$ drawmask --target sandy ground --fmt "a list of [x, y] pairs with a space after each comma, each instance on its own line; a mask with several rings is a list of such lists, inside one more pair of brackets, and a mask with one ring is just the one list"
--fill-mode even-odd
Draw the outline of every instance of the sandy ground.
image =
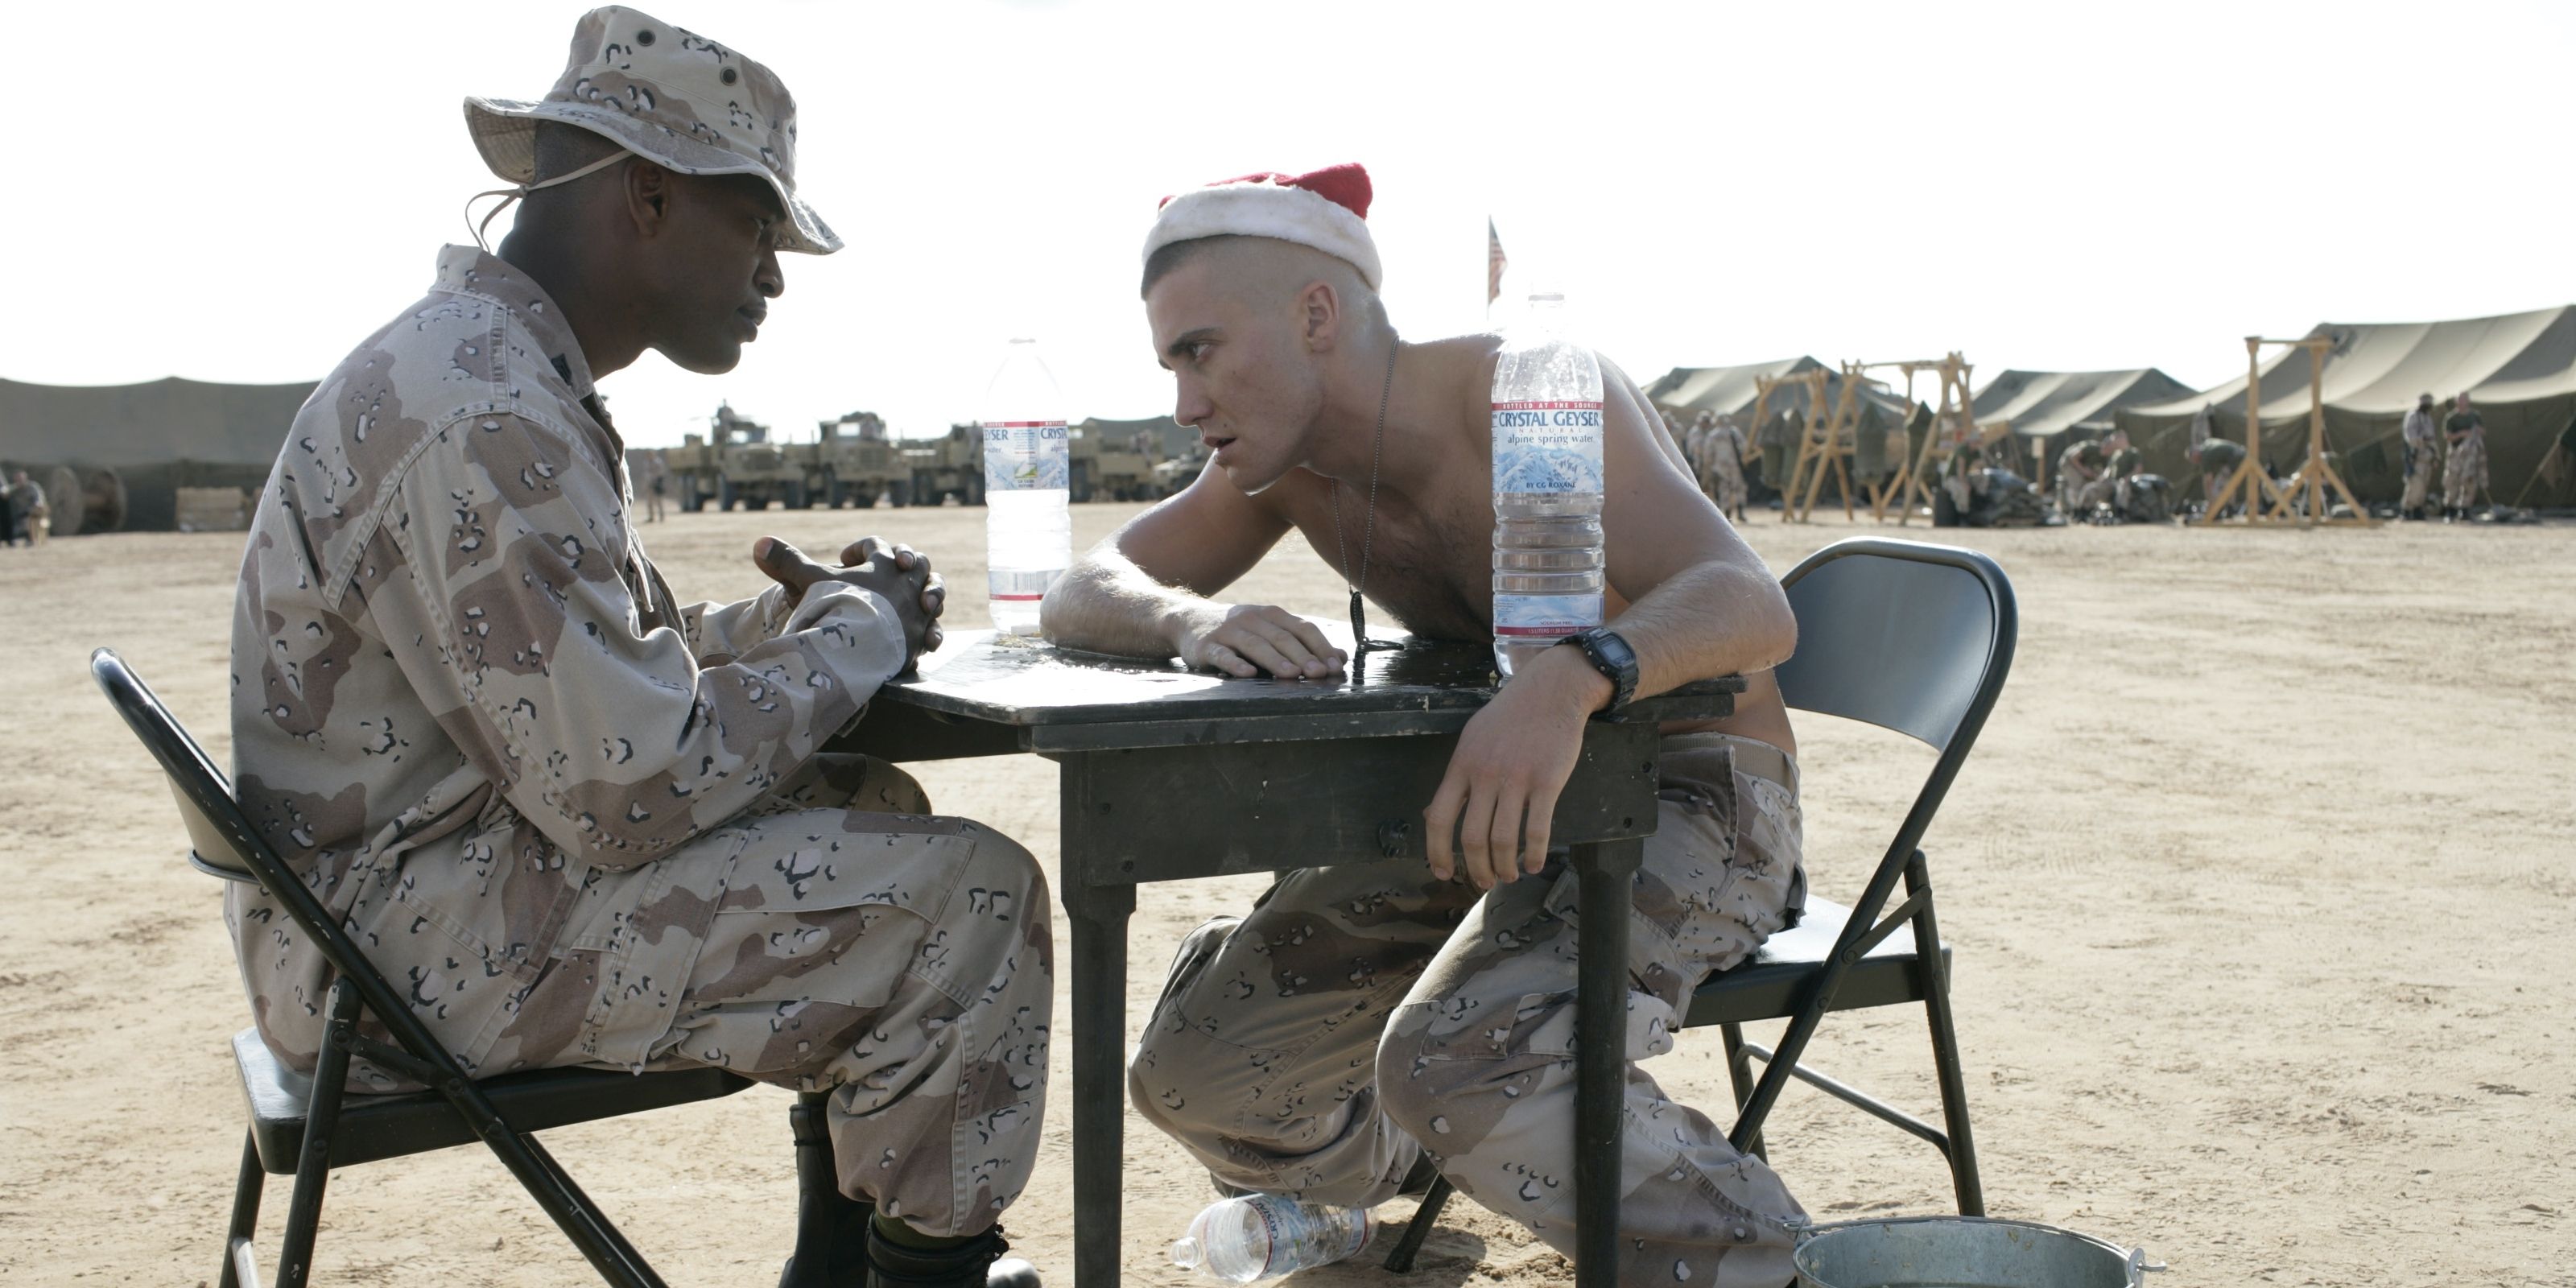
[[[2142, 1244], [2175, 1267], [2165, 1283], [2576, 1285], [2576, 812], [2569, 787], [2576, 714], [2576, 526], [2498, 530], [2428, 527], [2304, 534], [2110, 529], [1964, 534], [2009, 569], [2023, 606], [2020, 664], [1928, 844], [1957, 958], [1957, 1005], [1992, 1210]], [[224, 1040], [247, 1021], [212, 882], [185, 868], [175, 814], [154, 771], [85, 679], [88, 649], [118, 647], [223, 758], [225, 665], [237, 536], [130, 535], [0, 553], [7, 720], [0, 728], [0, 856], [19, 893], [0, 904], [0, 1028], [16, 1056], [0, 1091], [0, 1282], [196, 1284], [215, 1272], [242, 1111]], [[785, 1093], [762, 1089], [727, 1100], [554, 1134], [554, 1149], [676, 1283], [771, 1284], [793, 1219]], [[585, 1269], [486, 1153], [465, 1149], [334, 1177], [317, 1281], [408, 1285], [577, 1283]], [[1947, 1176], [1929, 1149], [1796, 1087], [1770, 1127], [1774, 1160], [1820, 1218], [1943, 1209]], [[871, 528], [935, 551], [955, 584], [980, 585], [981, 511], [685, 516], [644, 531], [682, 596], [733, 597], [757, 588], [746, 546], [771, 530], [821, 551]], [[1848, 899], [1929, 759], [1902, 738], [1816, 719], [1803, 723], [1810, 859], [1819, 891]], [[1130, 1119], [1125, 1264], [1132, 1283], [1183, 1283], [1161, 1252], [1209, 1192], [1182, 1152]], [[1054, 862], [1054, 767], [1020, 757], [923, 768], [938, 805], [1007, 829]], [[1408, 1284], [1558, 1283], [1567, 1265], [1516, 1227], [1461, 1200]], [[1892, 1011], [1830, 1022], [1812, 1062], [1930, 1110], [1934, 1103], [1920, 1020]], [[1130, 1023], [1153, 996], [1170, 943], [1202, 917], [1249, 903], [1257, 881], [1148, 886], [1136, 921]], [[1070, 1283], [1069, 1115], [1058, 1109], [1035, 1181], [1007, 1224], [1054, 1283]], [[1341, 586], [1301, 548], [1262, 564], [1244, 592], [1314, 614], [1337, 612]], [[1653, 1069], [1683, 1097], [1719, 1110], [1727, 1084], [1713, 1034], [1691, 1034]], [[1793, 528], [1759, 515], [1749, 535], [1776, 570], [1844, 532], [1839, 519]], [[1135, 507], [1078, 506], [1077, 539], [1097, 539]], [[1372, 1261], [1308, 1274], [1302, 1284], [1381, 1283]], [[272, 1266], [284, 1190], [275, 1188], [261, 1258]], [[971, 597], [952, 616], [982, 625]]]

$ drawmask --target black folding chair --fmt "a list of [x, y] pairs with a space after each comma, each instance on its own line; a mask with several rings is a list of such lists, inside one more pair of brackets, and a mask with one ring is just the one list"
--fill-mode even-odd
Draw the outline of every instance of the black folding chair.
[[[1774, 673], [1791, 709], [1858, 720], [1912, 736], [1938, 751], [1932, 770], [1857, 902], [1849, 908], [1812, 898], [1800, 925], [1771, 937], [1753, 958], [1704, 982], [1691, 1000], [1682, 1026], [1721, 1025], [1739, 1114], [1729, 1139], [1739, 1150], [1763, 1155], [1762, 1124], [1791, 1076], [1931, 1143], [1948, 1161], [1961, 1214], [1983, 1215], [1984, 1207], [1949, 1000], [1949, 950], [1939, 937], [1922, 840], [2005, 682], [2016, 646], [2017, 610], [2009, 582], [1994, 561], [1974, 551], [1909, 541], [1856, 537], [1811, 554], [1782, 580], [1800, 630], [1796, 655]], [[1925, 1007], [1945, 1121], [1940, 1129], [1798, 1062], [1826, 1013], [1905, 1004]], [[1407, 1272], [1452, 1188], [1445, 1179], [1433, 1187], [1385, 1265]], [[1743, 1040], [1743, 1023], [1788, 1019], [1776, 1051]], [[1885, 908], [1900, 878], [1908, 896], [1891, 910]], [[1755, 1059], [1767, 1065], [1757, 1084], [1750, 1074]]]
[[[309, 1078], [280, 1065], [253, 1029], [242, 1030], [231, 1042], [250, 1112], [221, 1277], [222, 1288], [259, 1288], [252, 1237], [267, 1174], [295, 1176], [277, 1279], [286, 1288], [306, 1282], [329, 1169], [484, 1141], [608, 1283], [625, 1288], [661, 1288], [663, 1281], [533, 1136], [536, 1131], [734, 1094], [753, 1084], [736, 1074], [707, 1067], [637, 1075], [598, 1069], [551, 1069], [473, 1080], [434, 1038], [311, 892], [254, 830], [233, 799], [225, 777], [158, 699], [112, 651], [102, 648], [91, 656], [92, 677], [168, 776], [193, 846], [191, 866], [225, 880], [259, 884], [321, 949], [337, 975], [329, 990], [327, 1022], [315, 1070]], [[353, 1054], [429, 1088], [416, 1094], [345, 1095], [346, 1070]], [[800, 1138], [800, 1184], [831, 1186], [829, 1161], [814, 1167]], [[391, 1046], [357, 1031], [362, 1012], [372, 1014], [395, 1038]], [[819, 1097], [802, 1097], [798, 1109], [798, 1137], [819, 1120]]]

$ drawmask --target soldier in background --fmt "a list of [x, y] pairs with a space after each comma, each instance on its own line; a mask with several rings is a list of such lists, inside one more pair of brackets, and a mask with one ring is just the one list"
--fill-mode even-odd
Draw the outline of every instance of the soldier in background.
[[2058, 498], [2060, 509], [2071, 522], [2092, 509], [2103, 493], [2107, 466], [2101, 443], [2095, 439], [2072, 444], [2062, 451], [2058, 461]]
[[2447, 440], [2445, 483], [2445, 520], [2466, 520], [2475, 505], [2478, 492], [2488, 484], [2486, 450], [2482, 418], [2471, 406], [2470, 395], [2464, 391], [2456, 395], [2454, 412], [2446, 419], [2443, 429]]
[[1745, 438], [1728, 415], [1712, 416], [1704, 411], [1700, 414], [1702, 422], [1701, 456], [1697, 465], [1701, 487], [1716, 503], [1719, 510], [1734, 522], [1743, 523], [1747, 491], [1743, 470], [1743, 458], [1746, 448]]
[[12, 541], [22, 541], [31, 547], [41, 547], [49, 533], [49, 506], [43, 488], [31, 479], [23, 468], [14, 472], [9, 490], [9, 529]]
[[2431, 484], [2440, 455], [2434, 410], [2435, 402], [2432, 392], [2420, 394], [2418, 403], [2405, 417], [2402, 429], [2404, 491], [2401, 503], [2401, 518], [2420, 522], [2427, 518], [2426, 508]]
[[657, 449], [644, 453], [646, 479], [647, 511], [644, 522], [659, 522], [665, 517], [665, 497], [667, 490], [669, 473], [663, 452]]

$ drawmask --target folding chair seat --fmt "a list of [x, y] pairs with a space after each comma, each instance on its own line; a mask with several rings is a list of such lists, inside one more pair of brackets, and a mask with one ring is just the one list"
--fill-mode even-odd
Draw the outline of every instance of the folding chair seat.
[[[601, 1069], [550, 1069], [498, 1076], [476, 1083], [495, 1109], [516, 1131], [533, 1132], [728, 1096], [755, 1085], [748, 1079], [722, 1069], [698, 1067], [639, 1075]], [[326, 1148], [327, 1166], [340, 1168], [475, 1143], [479, 1138], [443, 1094], [427, 1092], [345, 1096]], [[263, 1170], [274, 1175], [295, 1174], [303, 1147], [313, 1080], [281, 1064], [252, 1028], [236, 1033], [231, 1043], [250, 1118], [251, 1141]]]
[[[1795, 1015], [1805, 994], [1832, 954], [1851, 913], [1848, 907], [1811, 897], [1799, 925], [1771, 936], [1751, 959], [1709, 980], [1692, 998], [1681, 1023], [1684, 1028], [1785, 1018]], [[1828, 1011], [1843, 1011], [1921, 1002], [1926, 985], [1920, 977], [1912, 929], [1902, 925], [1855, 962], [1843, 977]], [[1946, 943], [1941, 949], [1945, 966], [1951, 953]]]
[[[1796, 1078], [1934, 1145], [1949, 1165], [1961, 1214], [1981, 1217], [1984, 1207], [1949, 999], [1949, 949], [1939, 934], [1922, 840], [2008, 676], [2017, 638], [2017, 608], [2009, 582], [1992, 560], [1971, 550], [1907, 541], [1857, 537], [1828, 545], [1781, 579], [1800, 629], [1797, 655], [1774, 671], [1787, 707], [1855, 720], [1908, 735], [1936, 750], [1935, 763], [1861, 895], [1850, 908], [1812, 897], [1799, 925], [1770, 937], [1754, 957], [1703, 982], [1686, 1009], [1681, 1027], [1720, 1025], [1739, 1114], [1729, 1139], [1740, 1151], [1763, 1155], [1762, 1125], [1789, 1077]], [[1800, 1063], [1809, 1040], [1827, 1013], [1916, 1003], [1924, 1007], [1942, 1100], [1943, 1126], [1933, 1126]], [[1432, 1187], [1385, 1266], [1407, 1272], [1452, 1188], [1445, 1179]], [[1788, 1019], [1776, 1051], [1744, 1040], [1743, 1023]], [[1891, 910], [1887, 904], [1901, 880], [1907, 896]], [[1758, 1082], [1750, 1072], [1757, 1059], [1767, 1066]]]
[[[308, 890], [256, 833], [231, 797], [229, 782], [147, 686], [109, 649], [92, 655], [92, 677], [167, 775], [192, 843], [188, 861], [201, 872], [275, 892], [295, 925], [322, 947], [338, 974], [329, 991], [325, 1037], [311, 1077], [283, 1067], [252, 1029], [235, 1034], [231, 1045], [250, 1112], [220, 1282], [224, 1288], [258, 1288], [252, 1238], [267, 1174], [295, 1175], [277, 1282], [291, 1288], [305, 1282], [330, 1170], [481, 1141], [490, 1147], [607, 1282], [626, 1288], [661, 1288], [661, 1278], [531, 1134], [537, 1131], [731, 1095], [754, 1084], [723, 1069], [695, 1068], [639, 1074], [597, 1069], [548, 1069], [473, 1080], [434, 1039]], [[362, 1095], [344, 1090], [350, 1057], [365, 1058], [428, 1087], [412, 1094]], [[800, 1186], [831, 1190], [831, 1168], [800, 1161]], [[375, 1016], [395, 1038], [389, 1045], [357, 1032], [361, 1009]], [[800, 1111], [820, 1122], [821, 1095], [799, 1096]]]

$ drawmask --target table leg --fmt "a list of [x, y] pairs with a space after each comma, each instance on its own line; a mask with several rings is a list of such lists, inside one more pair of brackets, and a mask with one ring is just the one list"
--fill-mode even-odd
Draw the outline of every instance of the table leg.
[[1128, 922], [1136, 903], [1134, 885], [1085, 885], [1075, 876], [1064, 885], [1062, 901], [1071, 924], [1072, 968], [1073, 1136], [1075, 1288], [1112, 1288], [1119, 1283], [1122, 1246], [1124, 1072], [1123, 1061]]
[[1571, 861], [1578, 875], [1581, 965], [1577, 1003], [1576, 1208], [1576, 1270], [1580, 1288], [1616, 1288], [1618, 1264], [1622, 1127], [1625, 1086], [1625, 1024], [1629, 981], [1628, 963], [1634, 875], [1642, 864], [1643, 840], [1631, 839], [1571, 846]]

